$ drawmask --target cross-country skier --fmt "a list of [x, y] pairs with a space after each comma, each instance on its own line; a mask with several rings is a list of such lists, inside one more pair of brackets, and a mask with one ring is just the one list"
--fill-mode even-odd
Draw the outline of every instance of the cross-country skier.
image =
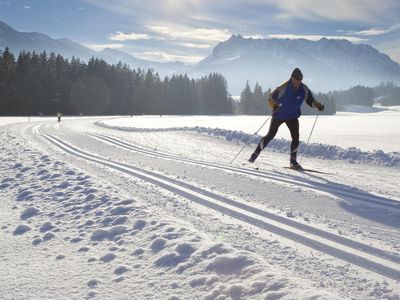
[[254, 152], [248, 160], [251, 164], [255, 161], [260, 153], [275, 136], [280, 125], [284, 123], [288, 126], [292, 138], [290, 160], [290, 167], [298, 170], [302, 170], [301, 166], [297, 161], [297, 154], [299, 143], [299, 123], [298, 119], [301, 114], [300, 108], [304, 100], [311, 107], [317, 108], [320, 112], [324, 110], [324, 105], [314, 99], [311, 91], [306, 85], [302, 83], [303, 75], [299, 68], [295, 68], [293, 71], [289, 80], [278, 87], [271, 93], [268, 100], [268, 104], [272, 110], [272, 117], [269, 130], [266, 136], [262, 138]]

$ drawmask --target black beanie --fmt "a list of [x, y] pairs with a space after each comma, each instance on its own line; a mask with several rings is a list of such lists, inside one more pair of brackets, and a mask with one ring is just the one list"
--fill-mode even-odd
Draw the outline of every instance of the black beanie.
[[295, 77], [294, 78], [301, 81], [303, 79], [303, 75], [300, 69], [299, 68], [295, 68], [292, 73], [291, 77]]

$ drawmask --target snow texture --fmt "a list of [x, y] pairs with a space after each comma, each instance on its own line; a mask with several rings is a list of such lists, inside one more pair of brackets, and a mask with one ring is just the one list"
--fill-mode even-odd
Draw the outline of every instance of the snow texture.
[[[288, 140], [279, 138], [260, 154], [255, 166], [242, 165], [255, 147], [255, 141], [245, 149], [232, 165], [227, 162], [252, 138], [251, 133], [233, 128], [213, 127], [214, 122], [238, 121], [236, 117], [201, 117], [203, 126], [197, 126], [198, 117], [179, 118], [173, 117], [165, 118], [169, 126], [159, 126], [160, 116], [127, 118], [63, 118], [63, 123], [57, 123], [56, 118], [32, 118], [30, 123], [24, 118], [0, 118], [0, 206], [0, 245], [2, 252], [0, 267], [1, 299], [289, 299], [400, 299], [400, 246], [399, 152], [389, 150], [390, 144], [376, 150], [344, 148], [330, 135], [332, 144], [312, 143], [300, 149], [308, 168], [324, 171], [330, 174], [298, 172], [286, 169]], [[385, 123], [385, 115], [378, 111], [375, 116]]]

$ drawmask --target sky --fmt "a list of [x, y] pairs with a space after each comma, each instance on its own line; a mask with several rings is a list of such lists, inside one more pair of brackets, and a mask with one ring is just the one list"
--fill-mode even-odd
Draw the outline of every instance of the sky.
[[337, 0], [333, 1], [309, 0], [276, 0], [154, 0], [149, 1], [129, 0], [0, 0], [0, 19], [18, 31], [29, 32], [41, 32], [53, 38], [68, 38], [98, 51], [107, 47], [121, 50], [139, 58], [158, 61], [181, 61], [187, 63], [195, 63], [211, 54], [214, 47], [234, 34], [239, 34], [248, 38], [302, 38], [317, 40], [323, 37], [345, 39], [355, 43], [363, 43], [371, 45], [400, 63], [400, 0]]

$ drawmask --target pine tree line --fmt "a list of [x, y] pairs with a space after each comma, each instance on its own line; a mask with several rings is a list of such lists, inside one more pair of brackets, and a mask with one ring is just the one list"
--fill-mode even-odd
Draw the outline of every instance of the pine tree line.
[[351, 105], [349, 104], [357, 105], [370, 106], [372, 107], [374, 103], [374, 89], [370, 87], [366, 87], [359, 85], [350, 88], [349, 90], [334, 91], [327, 93], [327, 96], [333, 98], [338, 108], [338, 110], [342, 110], [345, 105]]
[[378, 86], [374, 87], [366, 87], [359, 85], [350, 88], [346, 90], [336, 91], [331, 91], [322, 95], [325, 97], [331, 98], [335, 103], [338, 109], [338, 110], [342, 110], [345, 105], [359, 105], [368, 106], [372, 107], [374, 104], [378, 103], [385, 106], [400, 105], [400, 87], [392, 82], [381, 82]]
[[399, 106], [400, 104], [400, 87], [395, 84], [392, 82], [381, 82], [378, 86], [374, 88], [374, 93], [376, 102], [377, 102], [384, 106]]
[[267, 104], [267, 100], [271, 92], [270, 88], [268, 91], [263, 91], [261, 86], [257, 83], [252, 91], [248, 80], [244, 89], [241, 94], [238, 109], [238, 113], [252, 115], [264, 115], [272, 113]]
[[[314, 93], [314, 98], [320, 102], [324, 103], [325, 107], [323, 114], [331, 115], [335, 114], [337, 110], [343, 110], [345, 105], [354, 105], [373, 106], [376, 102], [384, 106], [400, 105], [400, 87], [392, 82], [383, 82], [375, 87], [366, 87], [359, 85], [350, 88], [346, 90], [332, 91], [325, 93]], [[263, 92], [261, 87], [257, 82], [253, 91], [248, 81], [242, 92], [236, 112], [244, 114], [261, 115], [269, 114], [272, 112], [268, 107], [267, 102], [271, 89]], [[303, 115], [315, 114], [316, 111], [303, 102], [301, 110]]]
[[[262, 87], [257, 83], [252, 91], [248, 80], [246, 85], [241, 94], [239, 103], [237, 111], [238, 113], [254, 115], [263, 115], [270, 114], [271, 110], [267, 104], [267, 101], [272, 90], [270, 89], [263, 92]], [[321, 114], [332, 115], [336, 113], [336, 107], [334, 99], [328, 94], [316, 93], [318, 94], [314, 94], [314, 98], [321, 102], [325, 104], [325, 110]], [[307, 115], [316, 114], [316, 110], [310, 107], [304, 102], [301, 109], [303, 115]]]
[[125, 64], [109, 65], [103, 60], [93, 58], [86, 63], [75, 58], [68, 60], [60, 55], [22, 51], [17, 58], [6, 48], [0, 55], [0, 115], [53, 115], [59, 112], [67, 115], [128, 114], [229, 114], [233, 112], [231, 98], [227, 91], [227, 84], [225, 78], [216, 72], [198, 79], [191, 79], [184, 75], [176, 75], [162, 79], [152, 70], [131, 69]]

